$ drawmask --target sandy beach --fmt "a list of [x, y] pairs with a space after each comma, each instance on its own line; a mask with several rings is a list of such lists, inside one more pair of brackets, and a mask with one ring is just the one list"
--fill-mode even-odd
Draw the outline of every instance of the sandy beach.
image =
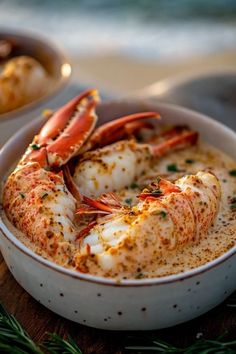
[[74, 79], [89, 85], [96, 86], [114, 94], [123, 95], [134, 93], [142, 88], [160, 80], [188, 75], [200, 74], [207, 72], [236, 70], [236, 50], [226, 52], [197, 57], [197, 56], [183, 60], [165, 62], [156, 60], [139, 60], [135, 58], [124, 56], [114, 52], [94, 56], [84, 57], [71, 57], [73, 68], [73, 75]]

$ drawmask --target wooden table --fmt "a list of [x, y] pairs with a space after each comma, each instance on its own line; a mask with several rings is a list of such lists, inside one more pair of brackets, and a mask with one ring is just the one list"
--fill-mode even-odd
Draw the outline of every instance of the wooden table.
[[[55, 332], [63, 336], [69, 334], [76, 340], [84, 354], [121, 354], [125, 353], [124, 347], [127, 342], [127, 337], [130, 332], [120, 332], [116, 331], [112, 332], [90, 328], [62, 318], [49, 310], [32, 298], [14, 279], [8, 269], [1, 255], [0, 256], [0, 301], [5, 307], [7, 311], [14, 314], [18, 320], [36, 342], [41, 342], [45, 337], [45, 332]], [[236, 338], [236, 308], [228, 306], [230, 299], [208, 313], [194, 320], [170, 329], [147, 332], [145, 334], [155, 334], [157, 337], [182, 347], [188, 345], [195, 340], [197, 333], [202, 333], [204, 338], [215, 338], [228, 330], [228, 338]]]

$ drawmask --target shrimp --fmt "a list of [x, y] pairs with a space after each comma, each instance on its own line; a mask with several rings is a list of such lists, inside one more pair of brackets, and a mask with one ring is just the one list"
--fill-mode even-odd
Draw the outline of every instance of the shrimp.
[[[153, 143], [149, 141], [141, 144], [133, 137], [140, 128], [149, 128], [150, 124], [146, 119], [160, 119], [158, 112], [144, 112], [124, 117], [95, 129], [97, 118], [95, 111], [99, 98], [97, 90], [88, 90], [72, 100], [53, 114], [33, 140], [15, 169], [7, 179], [3, 192], [3, 207], [8, 218], [14, 226], [24, 233], [38, 253], [45, 255], [59, 264], [83, 272], [108, 276], [116, 276], [120, 274], [135, 276], [137, 269], [148, 269], [150, 263], [155, 263], [156, 257], [164, 257], [165, 253], [193, 242], [197, 242], [206, 235], [217, 214], [220, 198], [220, 187], [217, 178], [210, 173], [200, 172], [195, 176], [186, 176], [173, 183], [160, 178], [140, 192], [136, 205], [125, 207], [112, 191], [121, 188], [137, 175], [133, 174], [119, 184], [124, 169], [118, 165], [122, 159], [129, 159], [122, 166], [131, 166], [140, 175], [153, 158], [158, 158], [173, 149], [185, 147], [196, 143], [197, 133], [184, 128], [175, 128], [166, 133]], [[71, 170], [75, 164], [81, 165], [86, 162], [91, 165], [91, 177], [87, 171], [83, 178], [91, 178], [92, 174], [97, 173], [100, 180], [107, 179], [108, 193], [101, 195], [96, 199], [92, 198], [96, 193], [85, 188], [87, 181], [80, 188], [75, 184]], [[110, 182], [110, 173], [102, 174], [96, 164], [92, 164], [96, 155], [105, 163], [111, 164], [115, 161], [115, 173], [120, 170], [119, 179]], [[99, 186], [99, 193], [106, 188]], [[106, 161], [107, 155], [110, 160]]]
[[[95, 110], [99, 97], [96, 90], [88, 90], [77, 97], [53, 114], [40, 131], [34, 138], [16, 168], [6, 181], [3, 192], [3, 206], [9, 220], [28, 237], [30, 241], [51, 256], [55, 257], [65, 264], [70, 261], [73, 248], [73, 243], [76, 239], [80, 226], [75, 214], [76, 206], [82, 200], [79, 191], [69, 192], [63, 173], [63, 166], [76, 155], [87, 141], [94, 130], [97, 119]], [[158, 114], [155, 112], [138, 115], [154, 117]]]
[[34, 59], [30, 57], [26, 56], [21, 56], [9, 60], [5, 66], [0, 76], [0, 114], [5, 113], [12, 110], [22, 106], [40, 97], [45, 93], [48, 88], [49, 81], [49, 77], [46, 71], [40, 63]]
[[144, 189], [139, 196], [139, 203], [129, 208], [110, 202], [111, 197], [94, 200], [86, 198], [87, 208], [79, 208], [77, 212], [100, 213], [105, 216], [99, 216], [96, 223], [86, 236], [79, 240], [81, 249], [75, 260], [78, 268], [84, 272], [111, 277], [121, 276], [126, 277], [135, 277], [149, 269], [156, 259], [165, 258], [166, 252], [183, 247], [191, 243], [197, 242], [206, 234], [216, 218], [220, 202], [221, 190], [219, 181], [213, 174], [206, 172], [200, 172], [195, 175], [184, 176], [174, 183], [161, 179]]
[[3, 203], [4, 209], [10, 221], [20, 230], [36, 245], [37, 245], [48, 254], [52, 256], [54, 255], [68, 260], [72, 247], [71, 242], [76, 238], [77, 230], [75, 215], [76, 205], [77, 201], [67, 188], [64, 180], [63, 173], [60, 166], [67, 162], [79, 149], [90, 135], [96, 123], [97, 118], [95, 114], [94, 109], [98, 101], [98, 96], [96, 90], [89, 90], [74, 99], [55, 113], [44, 126], [40, 132], [34, 139], [27, 149], [24, 155], [13, 172], [8, 178], [5, 185], [3, 193]]
[[[159, 135], [154, 144], [148, 143], [140, 143], [133, 136], [131, 140], [122, 140], [109, 145], [86, 152], [80, 156], [74, 170], [73, 179], [82, 194], [92, 197], [96, 197], [108, 191], [117, 191], [123, 188], [128, 187], [148, 170], [151, 166], [154, 159], [157, 159], [165, 155], [170, 151], [188, 147], [188, 146], [196, 144], [198, 137], [198, 133], [190, 130], [185, 127], [176, 127], [164, 133]], [[119, 119], [111, 125], [111, 123], [105, 124], [94, 133], [89, 142], [96, 146], [100, 146], [107, 143], [106, 134], [109, 134], [109, 143], [113, 139], [118, 138], [113, 136], [113, 131], [119, 123]], [[122, 119], [122, 123], [127, 125], [128, 117]], [[103, 131], [101, 135], [101, 128]]]

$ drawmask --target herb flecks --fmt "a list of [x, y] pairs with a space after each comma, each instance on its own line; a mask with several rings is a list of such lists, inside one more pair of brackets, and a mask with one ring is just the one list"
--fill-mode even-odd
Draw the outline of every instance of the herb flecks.
[[234, 211], [236, 210], [236, 203], [234, 203], [230, 205], [230, 209]]
[[44, 193], [41, 197], [43, 199], [45, 199], [48, 195], [48, 193]]
[[130, 187], [131, 189], [135, 189], [139, 188], [139, 186], [136, 182], [132, 182], [134, 183], [131, 183]]
[[159, 188], [157, 189], [155, 189], [150, 192], [150, 195], [153, 196], [158, 196], [162, 194], [162, 190]]
[[229, 175], [235, 177], [236, 177], [236, 169], [232, 169], [234, 170], [229, 171]]
[[186, 158], [185, 163], [190, 164], [196, 163], [195, 162], [195, 160], [191, 159], [187, 159]]
[[159, 212], [159, 215], [163, 218], [165, 219], [167, 216], [167, 212], [166, 212], [163, 210]]
[[125, 201], [126, 204], [130, 206], [132, 205], [132, 198], [126, 198]]
[[24, 198], [25, 200], [25, 194], [21, 192], [19, 194], [23, 200]]
[[172, 164], [167, 165], [167, 171], [172, 172], [180, 172], [180, 171], [176, 164], [174, 163]]
[[40, 149], [40, 145], [35, 143], [31, 144], [30, 146], [32, 150], [39, 150]]

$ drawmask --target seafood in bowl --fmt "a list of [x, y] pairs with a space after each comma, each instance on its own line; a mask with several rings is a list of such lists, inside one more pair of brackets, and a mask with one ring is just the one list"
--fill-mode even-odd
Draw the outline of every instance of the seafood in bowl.
[[[31, 162], [38, 168], [35, 177], [41, 172], [44, 187], [59, 185], [58, 194], [53, 196], [63, 204], [69, 199], [59, 197], [66, 191], [70, 197], [72, 209], [67, 208], [68, 216], [85, 220], [85, 224], [76, 231], [76, 236], [83, 231], [73, 249], [73, 241], [57, 242], [60, 247], [54, 248], [55, 238], [50, 241], [51, 233], [48, 234], [50, 253], [37, 238], [31, 237], [13, 226], [17, 220], [10, 221], [5, 215], [11, 213], [5, 199], [6, 213], [1, 209], [0, 228], [0, 243], [1, 251], [9, 269], [15, 278], [34, 298], [53, 311], [71, 320], [94, 327], [112, 330], [145, 330], [169, 327], [196, 317], [216, 306], [236, 289], [236, 254], [234, 225], [235, 215], [235, 155], [236, 134], [231, 130], [203, 115], [180, 107], [143, 101], [126, 100], [99, 104], [95, 109], [102, 125], [120, 117], [145, 112], [161, 112], [162, 122], [157, 118], [142, 121], [142, 129], [135, 129], [135, 123], [131, 131], [132, 138], [127, 144], [148, 142], [148, 158], [138, 174], [130, 174], [135, 166], [141, 167], [139, 155], [137, 160], [130, 149], [128, 163], [117, 170], [115, 164], [109, 165], [109, 156], [113, 156], [118, 161], [122, 161], [118, 154], [110, 155], [109, 145], [119, 148], [122, 141], [114, 141], [113, 137], [120, 135], [113, 131], [100, 141], [108, 145], [85, 152], [89, 139], [83, 145], [83, 157], [69, 159], [66, 167], [41, 168], [39, 162]], [[102, 224], [91, 224], [91, 218], [102, 221], [115, 220], [111, 210], [111, 200], [114, 211], [119, 212], [121, 203], [122, 213], [140, 203], [147, 203], [147, 194], [152, 193], [156, 183], [166, 180], [175, 191], [165, 195], [156, 190], [155, 197], [157, 202], [167, 201], [173, 193], [177, 199], [178, 188], [183, 188], [183, 183], [179, 187], [176, 182], [189, 175], [203, 177], [202, 172], [207, 175], [207, 189], [216, 183], [213, 194], [209, 191], [204, 197], [202, 209], [208, 198], [211, 206], [206, 210], [213, 213], [214, 223], [205, 235], [201, 234], [199, 240], [185, 240], [184, 244], [171, 249], [172, 244], [164, 244], [161, 251], [164, 257], [158, 256], [153, 264], [149, 264], [150, 269], [137, 269], [129, 274], [121, 274], [117, 277], [99, 271], [96, 262], [90, 263], [90, 255], [86, 253], [94, 238], [91, 233], [101, 229]], [[26, 155], [22, 160], [22, 155], [27, 146], [45, 123], [45, 118], [41, 117], [22, 128], [0, 151], [0, 169], [1, 183], [6, 186], [4, 177], [16, 164], [16, 159], [22, 161], [8, 181], [7, 185], [19, 171], [23, 171], [22, 162], [29, 166]], [[60, 214], [60, 206], [54, 203], [43, 190], [42, 183], [39, 190], [43, 192], [37, 200], [45, 211], [57, 213], [58, 236], [60, 234], [59, 221], [65, 221]], [[89, 268], [90, 273], [84, 273], [73, 266], [73, 250], [78, 250], [78, 246], [85, 251], [84, 258], [80, 260], [80, 264]], [[85, 193], [90, 172], [95, 174], [90, 187], [93, 191], [82, 204], [75, 201]], [[20, 179], [22, 183], [14, 202], [25, 201], [26, 197], [22, 192], [21, 187], [27, 188], [28, 177]], [[99, 198], [99, 194], [108, 191], [98, 170], [107, 178], [108, 187], [113, 191], [109, 193], [109, 202]], [[150, 157], [150, 145], [162, 145], [163, 156]], [[83, 181], [75, 189], [75, 172], [85, 173]], [[178, 136], [182, 133], [195, 137], [187, 140], [182, 148]], [[43, 154], [34, 143], [28, 151]], [[157, 218], [163, 217], [165, 222], [166, 212], [162, 209]], [[27, 203], [22, 205], [22, 216], [27, 208]], [[126, 141], [130, 137], [128, 128], [128, 135], [121, 134]], [[90, 156], [93, 169], [86, 162]], [[95, 259], [104, 251], [99, 249]], [[177, 150], [170, 150], [174, 143]], [[56, 136], [48, 141], [56, 142]], [[148, 159], [153, 167], [149, 170]], [[219, 194], [217, 179], [220, 185], [220, 199]], [[108, 238], [105, 245], [109, 251]], [[82, 206], [86, 209], [87, 214], [81, 210]], [[199, 219], [198, 226], [205, 220]], [[155, 125], [155, 130], [151, 130], [151, 125]], [[173, 129], [177, 124], [181, 128]], [[126, 168], [130, 167], [129, 171], [126, 175]], [[198, 189], [206, 187], [200, 184]], [[136, 198], [143, 193], [143, 198]], [[175, 142], [179, 141], [178, 149]], [[104, 168], [108, 164], [111, 168]]]
[[[8, 178], [3, 191], [3, 206], [8, 218], [23, 234], [22, 240], [37, 253], [65, 267], [74, 269], [79, 272], [118, 279], [132, 279], [149, 278], [173, 274], [197, 267], [217, 257], [234, 245], [236, 221], [232, 199], [236, 184], [234, 176], [229, 176], [229, 170], [234, 170], [236, 165], [233, 160], [211, 147], [199, 142], [198, 133], [185, 126], [166, 126], [160, 123], [160, 115], [156, 112], [144, 112], [128, 115], [95, 128], [97, 118], [95, 110], [99, 98], [96, 90], [89, 90], [74, 99], [55, 113], [43, 127], [28, 148], [14, 171]], [[227, 236], [222, 241], [216, 235], [222, 231], [226, 223], [228, 227]], [[226, 189], [222, 186], [226, 177], [230, 180]]]

